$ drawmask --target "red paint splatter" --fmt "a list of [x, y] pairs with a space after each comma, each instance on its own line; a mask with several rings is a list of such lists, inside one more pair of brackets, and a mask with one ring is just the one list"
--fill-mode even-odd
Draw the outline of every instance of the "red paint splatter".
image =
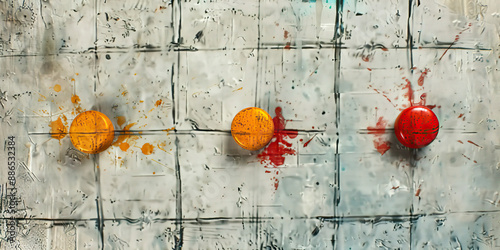
[[467, 142], [476, 146], [480, 148], [484, 148], [483, 147], [469, 140]]
[[424, 82], [424, 79], [427, 75], [430, 70], [426, 68], [421, 74], [418, 80], [418, 84], [419, 86], [423, 86]]
[[372, 69], [371, 68], [367, 68], [367, 70], [372, 71]]
[[303, 147], [307, 147], [309, 144], [314, 138], [317, 134], [314, 135], [314, 136], [305, 143], [304, 143]]
[[[373, 88], [373, 90], [379, 94], [380, 94], [386, 98], [394, 107], [398, 106], [394, 104], [386, 94], [381, 92], [377, 89]], [[369, 85], [369, 87], [372, 87], [372, 85]]]
[[468, 26], [469, 27], [465, 29], [458, 33], [460, 34], [456, 35], [455, 39], [445, 51], [439, 59], [440, 61], [448, 51], [460, 38], [460, 36], [458, 36], [461, 34], [465, 31], [469, 29], [472, 25], [472, 23], [469, 23]]
[[292, 49], [291, 48], [290, 44], [291, 46], [290, 42], [287, 42], [284, 48], [284, 49], [288, 50]]
[[287, 39], [288, 39], [289, 35], [289, 33], [286, 29], [284, 32], [284, 38]]
[[458, 118], [460, 118], [464, 116], [464, 114], [463, 113], [459, 115]]
[[414, 106], [413, 99], [413, 94], [414, 92], [412, 88], [411, 83], [407, 78], [402, 78], [406, 81], [406, 85], [404, 85], [403, 89], [407, 89], [407, 93], [403, 95], [406, 99], [407, 97], [410, 103], [410, 106]]
[[[462, 154], [466, 159], [471, 160], [471, 158], [466, 156], [467, 155]], [[475, 163], [477, 163], [477, 161], [475, 160], [472, 161]]]
[[384, 155], [390, 148], [390, 142], [383, 139], [382, 136], [385, 133], [388, 122], [388, 121], [383, 119], [383, 117], [380, 117], [377, 122], [375, 127], [371, 127], [371, 126], [367, 127], [368, 133], [369, 134], [374, 134], [375, 136], [373, 143], [376, 150], [382, 155]]
[[374, 127], [371, 126], [367, 127], [368, 132], [369, 130], [368, 134], [373, 134], [380, 135], [385, 133], [386, 129], [385, 129], [388, 123], [388, 121], [383, 119], [383, 117], [380, 117], [377, 122], [375, 127]]
[[362, 58], [361, 59], [366, 62], [369, 62], [370, 60], [369, 56], [362, 56]]
[[444, 56], [448, 51], [459, 39], [459, 34], [458, 36], [457, 34], [455, 39], [449, 46], [442, 55], [439, 59], [439, 60], [443, 60], [442, 59]]
[[457, 141], [462, 144], [464, 143], [460, 140]]
[[279, 179], [275, 177], [273, 178], [274, 180], [274, 184], [273, 185], [276, 191], [278, 189], [279, 183]]
[[388, 48], [382, 47], [384, 48], [381, 48], [382, 51], [388, 51]]
[[383, 155], [391, 148], [390, 146], [390, 142], [386, 141], [385, 141], [381, 138], [376, 138], [378, 139], [374, 139], [373, 144], [374, 142], [374, 146], [378, 152], [382, 155]]
[[[284, 164], [285, 159], [285, 155], [295, 155], [296, 151], [292, 147], [292, 143], [287, 140], [297, 138], [298, 132], [291, 130], [286, 130], [285, 128], [287, 120], [285, 120], [282, 114], [282, 108], [278, 106], [275, 110], [276, 115], [273, 119], [274, 126], [275, 130], [274, 133], [273, 138], [269, 144], [264, 150], [264, 151], [257, 156], [259, 159], [261, 164], [266, 164], [265, 168], [275, 168]], [[275, 181], [276, 189], [279, 182], [277, 178]]]

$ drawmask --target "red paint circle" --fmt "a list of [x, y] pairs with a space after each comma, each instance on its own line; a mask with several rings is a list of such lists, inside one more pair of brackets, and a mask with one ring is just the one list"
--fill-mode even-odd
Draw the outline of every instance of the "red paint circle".
[[436, 116], [432, 110], [424, 106], [412, 106], [402, 111], [395, 121], [395, 133], [400, 143], [409, 148], [421, 148], [426, 146], [432, 142], [437, 136], [439, 129], [439, 122]]

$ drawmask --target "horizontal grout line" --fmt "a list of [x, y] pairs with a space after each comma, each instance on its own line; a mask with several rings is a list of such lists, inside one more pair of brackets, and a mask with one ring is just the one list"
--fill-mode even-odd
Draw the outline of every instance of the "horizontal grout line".
[[[115, 130], [113, 134], [118, 135], [140, 136], [145, 135], [155, 135], [163, 133], [167, 133], [167, 135], [189, 135], [194, 133], [203, 134], [231, 134], [231, 130], [207, 130], [203, 129], [195, 130], [171, 130], [167, 131], [164, 129], [156, 129], [158, 130], [152, 129], [154, 130]], [[327, 130], [305, 130], [287, 129], [280, 132], [283, 134], [293, 134], [297, 131], [299, 134], [306, 133], [325, 133]], [[47, 136], [56, 135], [63, 135], [69, 133], [61, 133], [39, 132], [28, 132], [28, 135], [32, 135], [36, 136], [41, 135]], [[95, 134], [93, 133], [74, 133], [77, 134]], [[100, 132], [104, 134], [108, 132]]]
[[[195, 218], [182, 218], [183, 223], [192, 222], [203, 222], [220, 221], [222, 220], [239, 222], [244, 221], [253, 222], [257, 219], [262, 220], [286, 220], [290, 219], [297, 220], [319, 220], [331, 222], [348, 222], [357, 221], [361, 222], [372, 221], [376, 222], [383, 221], [407, 221], [421, 218], [465, 214], [491, 214], [500, 213], [500, 210], [480, 210], [476, 211], [462, 211], [438, 213], [398, 215], [369, 215], [349, 216], [351, 215], [343, 216], [315, 216], [309, 217], [305, 216], [287, 217], [280, 216], [256, 217], [217, 217]], [[12, 220], [12, 219], [20, 221], [24, 220], [37, 221], [72, 222], [97, 221], [98, 218], [79, 219], [55, 218], [10, 218], [0, 218], [0, 221], [7, 220]], [[103, 218], [104, 221], [128, 221], [142, 218], [140, 217], [136, 218]], [[166, 222], [170, 221], [175, 222], [177, 218], [156, 218], [151, 221], [158, 222]]]
[[[207, 48], [185, 47], [175, 45], [167, 47], [149, 47], [145, 48], [139, 47], [140, 48], [130, 47], [108, 47], [101, 49], [98, 48], [97, 51], [93, 48], [81, 51], [61, 51], [60, 53], [42, 54], [18, 54], [14, 51], [13, 54], [6, 54], [0, 55], [0, 58], [5, 57], [5, 58], [14, 57], [36, 57], [74, 55], [90, 55], [101, 54], [124, 53], [128, 53], [132, 51], [138, 53], [173, 52], [171, 53], [180, 52], [214, 51], [228, 51], [257, 50], [257, 47], [235, 48], [237, 47], [229, 48], [226, 47], [209, 49]], [[333, 49], [338, 48], [349, 51], [350, 50], [358, 50], [357, 47], [338, 46], [333, 42], [330, 43], [306, 44], [300, 47], [300, 49], [308, 50], [309, 49]], [[434, 50], [438, 49], [447, 50], [445, 49], [454, 50], [468, 50], [491, 51], [493, 50], [490, 48], [477, 48], [453, 46], [450, 49], [448, 44], [440, 46], [416, 47], [411, 48], [417, 50]], [[282, 44], [273, 44], [263, 44], [264, 47], [261, 47], [260, 50], [294, 50], [298, 48], [294, 45]], [[405, 50], [411, 47], [397, 47], [399, 48], [388, 48], [388, 51], [395, 50]]]

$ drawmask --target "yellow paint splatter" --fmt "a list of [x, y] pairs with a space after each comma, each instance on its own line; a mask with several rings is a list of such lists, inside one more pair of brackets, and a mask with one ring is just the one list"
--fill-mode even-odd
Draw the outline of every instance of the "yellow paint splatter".
[[55, 84], [53, 88], [55, 92], [60, 92], [61, 90], [61, 86], [58, 84], [56, 84], [56, 86]]

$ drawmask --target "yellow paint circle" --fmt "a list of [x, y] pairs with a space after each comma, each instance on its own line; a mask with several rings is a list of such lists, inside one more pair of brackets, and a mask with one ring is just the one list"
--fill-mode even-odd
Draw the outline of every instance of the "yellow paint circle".
[[274, 133], [274, 125], [273, 120], [267, 112], [257, 107], [251, 107], [241, 110], [234, 118], [231, 125], [231, 133], [233, 138], [242, 148], [253, 151], [258, 150], [266, 146], [272, 138]]
[[87, 111], [78, 115], [72, 122], [69, 133], [71, 141], [75, 148], [85, 153], [96, 154], [106, 150], [112, 144], [114, 137], [114, 129], [111, 120], [103, 113], [96, 111]]

